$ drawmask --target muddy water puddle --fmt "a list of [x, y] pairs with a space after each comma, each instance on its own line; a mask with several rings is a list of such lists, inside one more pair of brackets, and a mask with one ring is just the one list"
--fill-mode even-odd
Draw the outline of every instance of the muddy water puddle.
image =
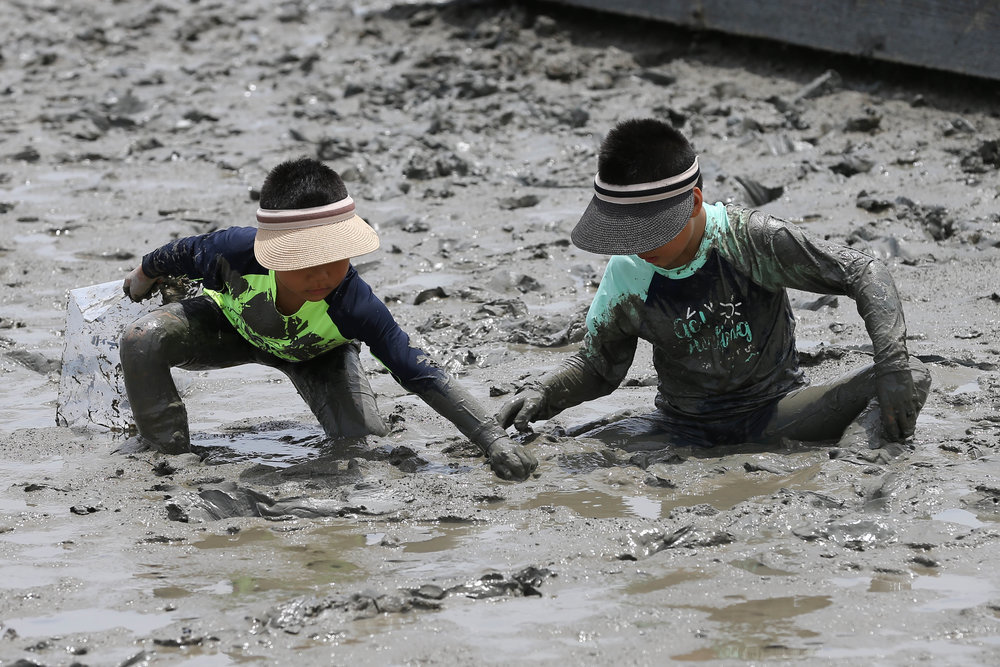
[[949, 573], [940, 573], [922, 567], [923, 574], [909, 573], [878, 573], [870, 577], [858, 577], [834, 578], [829, 581], [840, 588], [857, 588], [869, 593], [890, 594], [924, 591], [925, 594], [907, 596], [913, 603], [912, 610], [919, 612], [935, 612], [958, 609], [969, 609], [988, 603], [997, 593], [996, 587], [984, 578], [966, 575]]
[[931, 370], [934, 386], [940, 391], [949, 396], [956, 396], [962, 394], [971, 394], [980, 392], [979, 378], [984, 375], [982, 370], [961, 366], [945, 366], [938, 364], [932, 364]]
[[565, 507], [584, 517], [591, 518], [610, 518], [628, 516], [653, 520], [667, 516], [674, 508], [709, 505], [720, 511], [727, 510], [742, 502], [761, 496], [768, 496], [783, 488], [816, 491], [819, 487], [811, 482], [821, 470], [820, 466], [814, 465], [795, 470], [783, 475], [771, 475], [767, 477], [747, 476], [741, 471], [730, 471], [716, 480], [705, 491], [689, 493], [681, 489], [668, 489], [649, 487], [640, 494], [624, 494], [619, 496], [588, 488], [550, 490], [538, 493], [531, 499], [515, 507], [521, 509]]
[[94, 607], [56, 613], [51, 615], [4, 619], [5, 625], [15, 631], [19, 636], [27, 638], [35, 637], [98, 632], [122, 627], [133, 634], [146, 634], [165, 626], [175, 620], [175, 613], [148, 614]]
[[409, 554], [434, 554], [455, 549], [477, 531], [474, 526], [466, 524], [440, 524], [429, 528], [427, 540], [412, 540], [403, 544], [401, 552]]
[[809, 655], [810, 647], [793, 647], [788, 644], [803, 644], [819, 636], [816, 632], [797, 626], [795, 618], [830, 607], [832, 600], [826, 596], [784, 596], [751, 600], [740, 600], [719, 608], [681, 605], [676, 609], [693, 609], [707, 613], [706, 620], [718, 625], [719, 638], [711, 642], [710, 646], [686, 654], [672, 656], [675, 660], [696, 661], [711, 661], [723, 659], [758, 660], [769, 659], [792, 659]]
[[634, 582], [626, 587], [624, 593], [632, 595], [640, 595], [653, 592], [691, 582], [712, 579], [714, 575], [705, 570], [682, 568], [671, 571], [664, 575], [654, 576], [647, 575], [645, 579]]
[[474, 579], [491, 570], [500, 571], [506, 569], [503, 559], [497, 554], [482, 550], [482, 545], [502, 544], [519, 530], [511, 525], [487, 525], [468, 523], [436, 523], [423, 526], [409, 526], [405, 529], [409, 534], [398, 541], [398, 549], [386, 555], [385, 562], [394, 564], [394, 570], [421, 581], [441, 580], [450, 581], [456, 578]]
[[979, 516], [967, 510], [956, 508], [952, 508], [938, 512], [931, 516], [932, 520], [957, 524], [971, 528], [978, 528], [987, 525], [985, 521], [981, 520]]
[[[268, 527], [252, 527], [236, 532], [209, 535], [189, 545], [197, 550], [218, 552], [223, 565], [218, 572], [219, 578], [209, 587], [214, 594], [240, 596], [272, 591], [305, 591], [355, 580], [367, 576], [363, 569], [351, 560], [351, 553], [365, 547], [365, 536], [357, 533], [352, 525], [331, 525], [314, 526], [296, 534], [276, 533]], [[176, 595], [192, 590], [188, 585], [178, 583], [174, 585], [157, 587]], [[195, 580], [202, 581], [207, 577], [202, 572]]]

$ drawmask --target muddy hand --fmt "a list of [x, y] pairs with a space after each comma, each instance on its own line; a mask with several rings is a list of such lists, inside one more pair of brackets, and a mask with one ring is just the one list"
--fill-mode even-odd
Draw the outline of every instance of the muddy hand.
[[541, 410], [544, 397], [540, 391], [533, 389], [524, 389], [503, 405], [497, 415], [497, 419], [502, 428], [506, 429], [513, 424], [519, 432], [530, 432], [530, 422], [536, 421]]
[[123, 292], [134, 302], [139, 302], [151, 295], [153, 287], [161, 280], [158, 278], [149, 278], [143, 271], [140, 264], [128, 274], [124, 280], [123, 285]]
[[881, 412], [883, 432], [888, 439], [894, 441], [902, 441], [914, 435], [917, 413], [917, 402], [914, 392], [912, 375], [909, 370], [898, 370], [881, 374], [876, 377], [876, 387], [879, 405]]
[[487, 455], [492, 469], [497, 476], [503, 479], [519, 481], [525, 480], [538, 465], [537, 459], [521, 445], [506, 437], [501, 437], [487, 447]]

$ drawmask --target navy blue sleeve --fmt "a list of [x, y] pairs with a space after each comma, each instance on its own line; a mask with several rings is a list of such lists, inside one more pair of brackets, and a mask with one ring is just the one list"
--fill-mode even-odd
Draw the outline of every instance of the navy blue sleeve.
[[344, 336], [365, 343], [374, 355], [392, 374], [397, 381], [408, 391], [422, 393], [428, 386], [446, 381], [447, 375], [444, 370], [437, 366], [424, 351], [412, 345], [408, 334], [402, 330], [386, 306], [373, 292], [352, 266], [331, 303], [330, 315]]
[[490, 444], [507, 436], [505, 432], [480, 403], [422, 350], [412, 345], [409, 336], [399, 326], [385, 305], [351, 267], [341, 286], [330, 300], [330, 314], [343, 336], [364, 342], [370, 349], [373, 355], [382, 362], [401, 386], [420, 397], [438, 413], [449, 420], [467, 437], [481, 448], [484, 453], [488, 452]]
[[166, 244], [145, 255], [142, 260], [143, 272], [150, 277], [182, 277], [203, 281], [203, 286], [213, 290], [222, 290], [225, 286], [219, 268], [221, 259], [225, 259], [229, 266], [242, 274], [263, 273], [267, 272], [256, 260], [253, 250], [256, 227], [231, 227], [210, 233], [182, 238]]
[[[387, 308], [352, 266], [339, 287], [327, 299], [328, 313], [343, 337], [364, 342], [402, 387], [418, 395], [436, 411], [449, 420], [465, 435], [487, 453], [491, 443], [507, 435], [471, 394], [454, 382], [448, 373], [436, 365], [424, 351], [411, 345], [409, 336], [401, 329]], [[221, 291], [226, 287], [225, 273], [235, 271], [243, 275], [268, 272], [254, 259], [253, 246], [256, 228], [236, 227], [173, 241], [145, 255], [142, 261], [143, 271], [150, 277], [181, 276], [202, 281], [205, 288]]]

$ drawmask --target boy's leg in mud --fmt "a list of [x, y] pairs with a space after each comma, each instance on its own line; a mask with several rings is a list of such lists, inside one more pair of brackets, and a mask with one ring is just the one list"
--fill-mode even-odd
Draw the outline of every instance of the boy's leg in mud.
[[121, 338], [120, 357], [126, 391], [139, 437], [124, 444], [119, 451], [136, 451], [150, 447], [164, 453], [175, 454], [191, 451], [187, 413], [170, 372], [173, 367], [195, 370], [227, 367], [255, 361], [255, 349], [238, 334], [215, 303], [207, 295], [166, 305], [138, 319], [127, 327]]
[[576, 437], [594, 438], [611, 447], [623, 450], [632, 454], [630, 462], [644, 468], [656, 462], [670, 462], [678, 459], [677, 448], [698, 447], [704, 440], [703, 434], [699, 431], [669, 418], [664, 412], [658, 411], [639, 415], [626, 417], [580, 434]]
[[[876, 375], [874, 365], [870, 364], [825, 383], [808, 386], [790, 394], [778, 402], [774, 413], [763, 431], [766, 439], [785, 438], [804, 441], [836, 440], [842, 438], [849, 427], [857, 423], [868, 432], [869, 446], [877, 449], [884, 441], [881, 436], [881, 416], [876, 395]], [[911, 356], [910, 367], [917, 410], [923, 407], [929, 392], [931, 380], [926, 365]]]
[[376, 399], [360, 360], [360, 345], [351, 341], [306, 362], [274, 364], [289, 377], [318, 420], [329, 438], [359, 438], [369, 435], [383, 436], [389, 433], [389, 427], [379, 412]]

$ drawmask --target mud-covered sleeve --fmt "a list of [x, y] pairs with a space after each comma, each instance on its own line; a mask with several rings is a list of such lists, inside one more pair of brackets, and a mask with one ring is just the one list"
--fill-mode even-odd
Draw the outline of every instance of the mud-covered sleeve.
[[581, 349], [567, 358], [554, 370], [542, 376], [534, 385], [543, 392], [544, 400], [539, 419], [548, 418], [568, 408], [613, 392], [625, 378], [633, 361], [638, 341], [638, 314], [643, 298], [631, 288], [631, 276], [624, 276], [614, 257], [609, 263], [587, 315], [587, 332]]
[[506, 437], [506, 433], [478, 401], [424, 351], [412, 344], [409, 336], [398, 324], [384, 303], [373, 294], [369, 286], [358, 277], [352, 276], [350, 289], [345, 297], [352, 302], [350, 319], [338, 322], [341, 333], [348, 337], [363, 342], [403, 388], [417, 395], [439, 414], [453, 423], [460, 432], [485, 451], [490, 444], [500, 437]]
[[896, 287], [888, 268], [877, 258], [852, 248], [816, 238], [792, 223], [755, 211], [736, 209], [729, 215], [734, 232], [727, 236], [730, 258], [743, 266], [753, 280], [766, 287], [776, 289], [784, 287], [824, 294], [846, 295], [854, 300], [873, 344], [875, 364], [882, 370], [905, 370], [910, 366], [905, 342], [906, 332], [903, 310]]
[[242, 272], [245, 267], [256, 263], [253, 252], [253, 242], [256, 231], [254, 227], [232, 227], [205, 234], [186, 237], [167, 243], [142, 257], [142, 270], [149, 278], [166, 277], [183, 277], [193, 280], [201, 280], [206, 288], [218, 290], [223, 287], [222, 278], [219, 274], [219, 260], [225, 258], [230, 266]]

